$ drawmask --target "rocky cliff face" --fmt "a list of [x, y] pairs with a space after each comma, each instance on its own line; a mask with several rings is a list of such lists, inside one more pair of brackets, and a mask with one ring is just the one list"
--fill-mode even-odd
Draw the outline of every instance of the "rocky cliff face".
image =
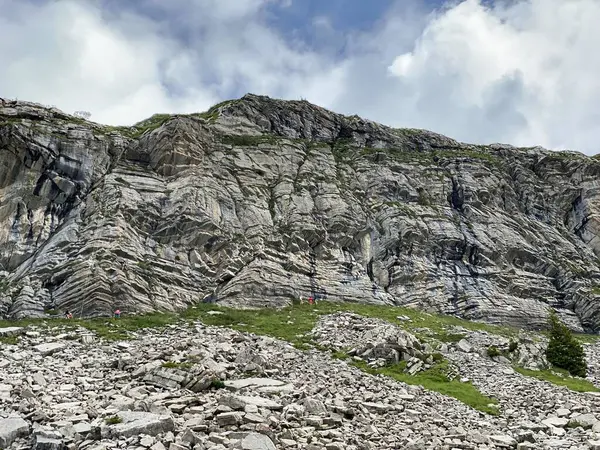
[[339, 115], [302, 101], [281, 101], [249, 94], [196, 115], [155, 116], [131, 128], [104, 127], [33, 103], [1, 101], [0, 108], [0, 315], [11, 317], [39, 316], [52, 309], [86, 316], [108, 314], [117, 307], [127, 313], [177, 309], [201, 300], [241, 306], [282, 306], [301, 296], [343, 301], [412, 305], [471, 318], [535, 328], [544, 324], [548, 306], [555, 307], [574, 329], [599, 330], [600, 324], [600, 205], [600, 161], [572, 152], [552, 152], [537, 148], [467, 145], [427, 131], [389, 128], [360, 118]]

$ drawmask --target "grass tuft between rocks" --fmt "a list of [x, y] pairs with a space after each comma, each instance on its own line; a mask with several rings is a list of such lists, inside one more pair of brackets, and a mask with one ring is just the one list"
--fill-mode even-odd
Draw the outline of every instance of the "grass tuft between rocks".
[[18, 337], [16, 336], [3, 336], [5, 337], [0, 337], [0, 344], [9, 345], [17, 345], [18, 343]]
[[169, 361], [162, 364], [163, 369], [164, 368], [169, 368], [183, 370], [187, 370], [193, 367], [193, 363], [185, 362], [177, 362]]
[[106, 424], [113, 425], [114, 425], [118, 424], [122, 422], [122, 419], [118, 416], [112, 416], [105, 419]]

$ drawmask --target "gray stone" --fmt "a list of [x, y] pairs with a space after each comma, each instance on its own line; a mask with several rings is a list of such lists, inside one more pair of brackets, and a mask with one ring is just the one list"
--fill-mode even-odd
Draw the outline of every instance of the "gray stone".
[[27, 436], [29, 434], [30, 428], [29, 424], [23, 419], [19, 417], [8, 417], [10, 418], [0, 419], [0, 448], [7, 448], [18, 438]]
[[73, 425], [73, 427], [74, 431], [79, 434], [84, 435], [91, 432], [92, 428], [91, 424], [90, 424], [86, 422], [80, 422]]
[[66, 348], [66, 344], [58, 342], [51, 342], [47, 343], [39, 344], [33, 348], [44, 356], [47, 356], [60, 351], [64, 350]]
[[467, 340], [463, 339], [462, 339], [455, 344], [457, 349], [460, 351], [468, 353], [472, 351], [472, 347]]
[[572, 424], [577, 424], [581, 426], [585, 429], [592, 428], [598, 421], [595, 415], [591, 413], [585, 414], [579, 414], [572, 417], [569, 423]]
[[143, 434], [154, 436], [165, 432], [174, 430], [174, 423], [172, 417], [144, 412], [120, 411], [117, 415], [122, 421], [121, 423], [105, 426], [102, 430], [102, 436], [109, 438], [122, 436], [127, 437], [137, 436]]
[[566, 426], [569, 422], [569, 420], [565, 418], [553, 417], [552, 417], [542, 420], [542, 424], [543, 424], [549, 427], [553, 427], [562, 428]]
[[148, 448], [152, 447], [155, 443], [155, 439], [151, 436], [142, 436], [142, 437], [140, 440], [140, 445], [144, 447]]
[[517, 445], [517, 441], [513, 438], [509, 436], [501, 435], [492, 435], [488, 437], [492, 443], [508, 448], [515, 448]]
[[241, 423], [243, 417], [240, 413], [236, 412], [225, 412], [217, 415], [216, 418], [217, 422], [222, 426], [235, 425]]
[[245, 396], [239, 395], [234, 397], [243, 405], [242, 409], [248, 405], [252, 405], [256, 406], [260, 408], [266, 408], [272, 410], [279, 410], [283, 409], [283, 405], [275, 401], [271, 400], [267, 398], [251, 396]]
[[43, 436], [37, 435], [34, 440], [34, 450], [62, 450], [66, 448], [66, 446], [62, 440], [49, 438]]
[[267, 436], [262, 434], [256, 433], [250, 433], [241, 440], [241, 446], [242, 450], [276, 450], [275, 446], [271, 439]]
[[0, 328], [0, 337], [5, 337], [19, 335], [23, 333], [25, 328], [21, 327], [3, 327], [5, 328]]
[[246, 388], [250, 388], [259, 389], [264, 387], [271, 388], [276, 388], [284, 386], [287, 384], [282, 381], [273, 379], [265, 378], [258, 378], [250, 377], [241, 379], [227, 380], [224, 383], [226, 387], [232, 389], [236, 390], [240, 390]]

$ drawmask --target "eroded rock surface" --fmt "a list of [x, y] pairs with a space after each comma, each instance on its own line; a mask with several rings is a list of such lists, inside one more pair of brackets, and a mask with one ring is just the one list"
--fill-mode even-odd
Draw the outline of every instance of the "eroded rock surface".
[[237, 306], [284, 305], [299, 297], [361, 302], [413, 305], [472, 318], [537, 328], [545, 323], [548, 306], [556, 308], [575, 330], [600, 328], [598, 293], [600, 243], [598, 218], [600, 161], [573, 152], [557, 153], [537, 148], [467, 145], [427, 131], [388, 128], [360, 118], [339, 115], [305, 102], [287, 102], [249, 95], [220, 105], [203, 114], [152, 118], [133, 128], [103, 127], [33, 103], [0, 101], [0, 271], [0, 315], [12, 317], [39, 316], [52, 309], [81, 316], [104, 315], [119, 307], [125, 314], [155, 310], [174, 310], [204, 299]]

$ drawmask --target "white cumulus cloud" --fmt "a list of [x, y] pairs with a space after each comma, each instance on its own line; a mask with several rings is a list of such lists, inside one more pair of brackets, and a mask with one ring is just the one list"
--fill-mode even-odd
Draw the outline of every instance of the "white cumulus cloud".
[[[89, 110], [96, 121], [113, 124], [129, 124], [159, 112], [200, 112], [218, 101], [250, 92], [285, 98], [304, 98], [335, 110], [376, 120], [394, 126], [427, 128], [464, 141], [481, 143], [502, 142], [518, 145], [539, 145], [598, 153], [600, 132], [600, 26], [600, 3], [596, 0], [475, 0], [453, 1], [435, 12], [424, 10], [425, 1], [399, 0], [368, 30], [356, 31], [349, 26], [340, 30], [328, 16], [306, 17], [306, 23], [318, 33], [312, 42], [304, 42], [295, 32], [287, 36], [273, 27], [268, 6], [291, 7], [295, 0], [139, 0], [123, 3], [110, 0], [0, 0], [0, 96], [53, 104], [66, 111]], [[343, 53], [333, 47], [343, 41]]]
[[[410, 49], [398, 53], [387, 66], [387, 99], [372, 107], [377, 118], [399, 126], [407, 124], [436, 130], [466, 141], [487, 142], [503, 141], [518, 145], [541, 145], [553, 148], [569, 148], [595, 153], [600, 150], [600, 79], [597, 75], [600, 68], [600, 53], [596, 48], [600, 41], [600, 2], [593, 0], [529, 0], [500, 2], [488, 7], [478, 0], [465, 0], [432, 15]], [[383, 78], [383, 74], [371, 68], [371, 76]], [[388, 36], [389, 42], [384, 46], [393, 47], [397, 44]], [[389, 17], [390, 22], [402, 21], [401, 17]]]

